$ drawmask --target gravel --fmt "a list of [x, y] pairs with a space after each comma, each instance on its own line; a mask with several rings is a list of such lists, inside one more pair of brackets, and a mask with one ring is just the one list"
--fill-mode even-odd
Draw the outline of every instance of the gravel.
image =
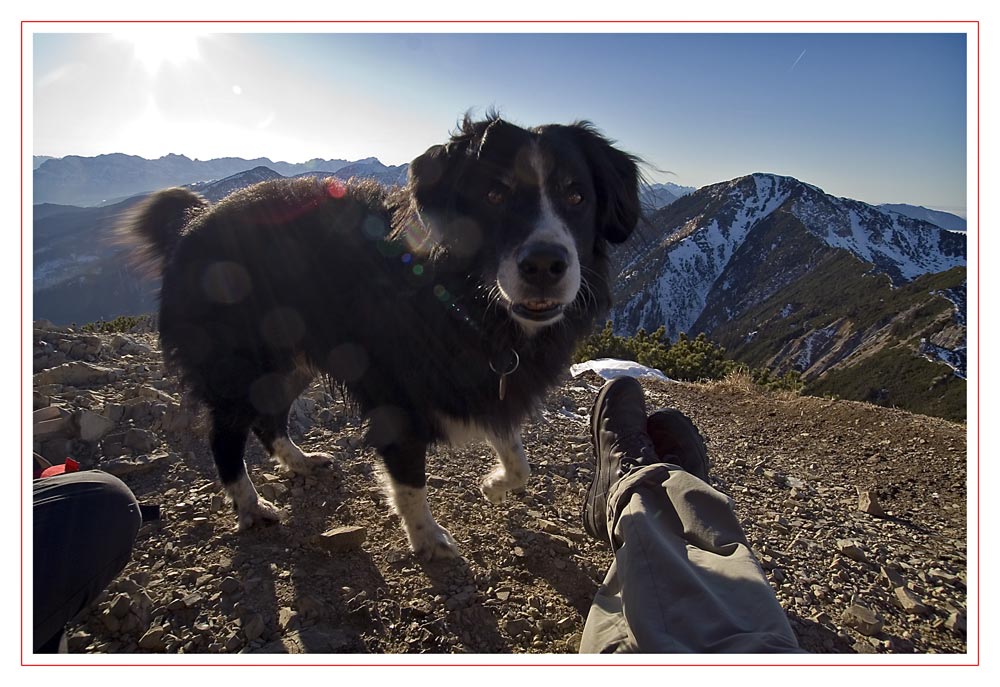
[[[132, 560], [100, 599], [70, 627], [69, 648], [74, 653], [576, 653], [590, 601], [612, 558], [610, 551], [584, 534], [579, 509], [593, 470], [586, 415], [602, 380], [587, 373], [552, 390], [523, 437], [535, 473], [527, 487], [497, 507], [482, 498], [478, 485], [494, 460], [486, 444], [434, 449], [428, 458], [430, 508], [459, 543], [464, 559], [427, 565], [412, 556], [382, 488], [377, 458], [360, 441], [364, 428], [339, 397], [317, 381], [293, 411], [292, 436], [306, 451], [329, 451], [338, 458], [332, 468], [308, 477], [284, 475], [254, 442], [246, 454], [252, 479], [283, 509], [283, 523], [237, 534], [233, 512], [223, 500], [206, 442], [204, 417], [163, 367], [153, 331], [98, 336], [39, 323], [35, 331], [35, 409], [62, 423], [36, 436], [35, 451], [55, 462], [70, 454], [88, 468], [115, 470], [144, 503], [160, 505], [163, 518], [140, 529]], [[672, 406], [691, 416], [706, 438], [714, 486], [732, 497], [748, 537], [804, 649], [820, 653], [965, 653], [967, 609], [966, 426], [860, 403], [769, 393], [733, 382], [702, 385], [644, 380], [649, 408]]]

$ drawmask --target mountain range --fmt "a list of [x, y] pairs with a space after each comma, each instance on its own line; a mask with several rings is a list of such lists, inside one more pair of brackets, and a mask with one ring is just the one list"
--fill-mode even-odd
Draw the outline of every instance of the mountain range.
[[[113, 230], [118, 220], [148, 193], [142, 193], [111, 204], [87, 207], [54, 203], [40, 203], [33, 206], [33, 271], [34, 317], [58, 323], [83, 323], [156, 311], [156, 285], [133, 270], [125, 247], [118, 242]], [[336, 171], [316, 170], [297, 172], [296, 176], [334, 176], [345, 179], [355, 176], [373, 178], [385, 184], [405, 183], [407, 165], [388, 167], [373, 157], [340, 165]], [[232, 192], [258, 182], [284, 176], [270, 168], [260, 165], [217, 180], [201, 181], [185, 184], [213, 203]], [[99, 187], [98, 181], [89, 180], [86, 185]], [[116, 193], [123, 187], [115, 185]]]
[[724, 346], [733, 358], [779, 372], [798, 371], [813, 393], [829, 393], [952, 417], [964, 416], [966, 236], [925, 222], [850, 199], [836, 198], [793, 178], [767, 174], [755, 174], [702, 188], [655, 212], [648, 221], [655, 239], [624, 263], [616, 285], [613, 321], [616, 334], [630, 334], [642, 328], [650, 332], [663, 325], [669, 338], [702, 333]]
[[[760, 173], [697, 189], [657, 183], [643, 189], [644, 221], [637, 239], [614, 253], [616, 306], [611, 315], [616, 333], [629, 335], [642, 328], [650, 332], [662, 326], [668, 338], [703, 333], [725, 347], [732, 358], [778, 372], [799, 371], [808, 392], [876, 402], [960, 420], [965, 414], [966, 298], [966, 235], [924, 220], [926, 208], [899, 205], [877, 206], [829, 195], [814, 186], [789, 177]], [[156, 286], [132, 271], [122, 246], [116, 245], [110, 231], [119, 216], [156, 187], [184, 183], [214, 203], [240, 187], [282, 176], [367, 176], [386, 184], [405, 183], [407, 166], [386, 166], [373, 157], [353, 162], [320, 160], [282, 167], [266, 160], [216, 160], [203, 163], [176, 155], [152, 161], [114, 155], [89, 158], [45, 160], [36, 170], [36, 199], [70, 197], [85, 190], [88, 199], [115, 197], [133, 187], [143, 190], [115, 203], [83, 208], [66, 201], [38, 202], [34, 207], [34, 319], [80, 323], [154, 311]], [[242, 166], [236, 173], [203, 178], [210, 171]], [[61, 193], [53, 186], [59, 178], [75, 180]], [[953, 227], [958, 217], [928, 216]], [[148, 170], [129, 180], [127, 168]], [[170, 183], [148, 185], [169, 177]]]
[[173, 154], [150, 160], [136, 156], [117, 153], [92, 157], [71, 156], [46, 159], [33, 170], [34, 203], [51, 203], [88, 206], [117, 202], [130, 196], [147, 193], [163, 188], [222, 179], [258, 167], [266, 167], [284, 177], [317, 172], [332, 174], [349, 165], [385, 167], [375, 157], [357, 161], [313, 159], [303, 163], [274, 162], [266, 158], [247, 160], [240, 158], [222, 158], [204, 161]]

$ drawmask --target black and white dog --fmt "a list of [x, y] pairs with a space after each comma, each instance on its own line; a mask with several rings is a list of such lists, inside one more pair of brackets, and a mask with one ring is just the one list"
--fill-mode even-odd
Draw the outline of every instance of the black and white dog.
[[426, 499], [425, 455], [431, 443], [479, 436], [490, 442], [500, 463], [482, 482], [482, 492], [493, 503], [525, 484], [530, 472], [520, 436], [520, 423], [566, 369], [573, 348], [610, 306], [607, 244], [625, 241], [637, 223], [639, 212], [637, 159], [615, 148], [588, 123], [521, 128], [492, 115], [481, 121], [466, 119], [446, 144], [434, 146], [411, 163], [407, 187], [390, 191], [370, 182], [284, 178], [240, 190], [213, 206], [191, 191], [171, 188], [149, 197], [123, 226], [144, 248], [146, 256], [161, 273], [160, 334], [164, 356], [211, 413], [210, 443], [221, 481], [234, 503], [240, 528], [278, 518], [278, 509], [259, 496], [247, 474], [242, 453], [251, 430], [276, 460], [293, 472], [305, 472], [331, 458], [327, 454], [302, 452], [287, 436], [289, 407], [317, 372], [330, 375], [346, 388], [367, 419], [366, 440], [385, 460], [392, 500], [414, 551], [428, 559], [456, 555], [455, 540], [433, 518]]

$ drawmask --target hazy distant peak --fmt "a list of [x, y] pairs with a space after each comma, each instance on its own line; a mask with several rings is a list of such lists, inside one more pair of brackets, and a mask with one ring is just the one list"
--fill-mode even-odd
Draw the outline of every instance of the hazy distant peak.
[[967, 231], [967, 221], [959, 216], [946, 212], [908, 204], [882, 204], [878, 206], [881, 210], [896, 213], [933, 224], [947, 230], [954, 231]]

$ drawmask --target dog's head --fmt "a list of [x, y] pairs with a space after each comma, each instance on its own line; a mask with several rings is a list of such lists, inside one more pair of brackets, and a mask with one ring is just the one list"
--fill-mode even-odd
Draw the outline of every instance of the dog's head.
[[587, 287], [594, 279], [606, 279], [606, 242], [621, 243], [633, 232], [639, 217], [637, 159], [617, 149], [589, 123], [541, 126], [528, 131], [494, 116], [478, 122], [467, 120], [447, 144], [434, 146], [410, 164], [410, 188], [416, 212], [443, 261], [481, 279], [481, 283], [529, 333], [559, 321], [575, 300], [588, 298]]

